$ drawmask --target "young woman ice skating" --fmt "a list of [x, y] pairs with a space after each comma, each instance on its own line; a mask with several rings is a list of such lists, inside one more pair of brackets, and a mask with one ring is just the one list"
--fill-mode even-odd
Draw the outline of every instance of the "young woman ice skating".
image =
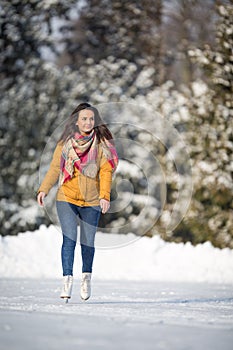
[[114, 146], [112, 134], [102, 120], [97, 109], [87, 103], [80, 103], [69, 117], [62, 135], [57, 145], [48, 171], [38, 191], [37, 200], [39, 205], [43, 206], [45, 197], [59, 179], [58, 190], [56, 200], [56, 205], [63, 236], [63, 240], [61, 252], [63, 275], [63, 285], [60, 297], [67, 301], [71, 296], [73, 280], [73, 271], [74, 255], [77, 238], [77, 225], [80, 224], [80, 239], [82, 262], [82, 275], [80, 295], [83, 300], [87, 300], [91, 294], [91, 278], [93, 261], [95, 250], [94, 244], [95, 236], [101, 212], [105, 214], [108, 210], [110, 206], [110, 196], [112, 177], [113, 173], [116, 169], [118, 162], [118, 158], [116, 150]]

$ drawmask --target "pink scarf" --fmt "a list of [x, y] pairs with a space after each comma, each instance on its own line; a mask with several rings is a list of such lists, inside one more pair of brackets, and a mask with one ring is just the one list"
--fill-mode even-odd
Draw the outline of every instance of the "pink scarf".
[[[99, 170], [97, 165], [98, 149], [99, 144], [98, 143], [95, 131], [93, 130], [90, 135], [86, 136], [76, 133], [73, 138], [69, 139], [64, 145], [62, 149], [61, 159], [60, 166], [60, 171], [59, 186], [72, 178], [74, 171], [74, 166], [84, 175], [88, 177], [95, 178]], [[118, 164], [118, 156], [115, 148], [109, 140], [103, 139], [100, 144], [102, 148], [105, 157], [111, 165], [113, 173], [115, 171]]]

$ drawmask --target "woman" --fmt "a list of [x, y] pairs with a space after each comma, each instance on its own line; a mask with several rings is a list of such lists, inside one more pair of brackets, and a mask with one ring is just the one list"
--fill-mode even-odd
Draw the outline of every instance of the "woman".
[[77, 226], [79, 220], [80, 230], [80, 238], [82, 262], [82, 278], [80, 295], [83, 300], [87, 300], [91, 294], [91, 278], [93, 261], [95, 249], [94, 242], [96, 232], [101, 212], [105, 214], [108, 210], [110, 206], [110, 193], [111, 189], [112, 175], [116, 168], [118, 163], [118, 157], [112, 139], [112, 134], [102, 120], [97, 109], [87, 103], [82, 103], [73, 111], [68, 120], [65, 129], [56, 147], [50, 167], [38, 191], [37, 200], [39, 205], [43, 206], [45, 197], [59, 178], [59, 184], [56, 201], [57, 212], [61, 226], [63, 236], [62, 251], [61, 251], [63, 274], [63, 287], [60, 297], [65, 298], [66, 303], [71, 296], [73, 280], [73, 271], [74, 255], [77, 238]]

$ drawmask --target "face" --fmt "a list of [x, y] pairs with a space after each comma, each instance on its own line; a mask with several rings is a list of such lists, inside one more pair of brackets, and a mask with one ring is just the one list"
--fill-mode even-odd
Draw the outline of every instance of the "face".
[[94, 112], [90, 110], [86, 109], [79, 111], [79, 116], [77, 121], [76, 124], [78, 126], [80, 134], [85, 135], [89, 134], [92, 130], [93, 130], [95, 121], [94, 118]]

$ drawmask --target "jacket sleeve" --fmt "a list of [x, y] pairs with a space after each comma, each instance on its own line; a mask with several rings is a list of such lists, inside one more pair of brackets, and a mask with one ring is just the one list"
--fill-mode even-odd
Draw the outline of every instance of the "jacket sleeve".
[[63, 146], [60, 142], [56, 147], [53, 156], [52, 161], [51, 161], [49, 169], [44, 178], [39, 188], [38, 193], [41, 192], [45, 192], [46, 196], [48, 194], [51, 189], [56, 183], [58, 180], [60, 172], [60, 161], [62, 149]]
[[105, 199], [109, 201], [110, 201], [110, 196], [112, 180], [112, 168], [111, 166], [105, 157], [102, 157], [100, 165], [99, 178], [100, 190], [99, 195], [99, 199]]

